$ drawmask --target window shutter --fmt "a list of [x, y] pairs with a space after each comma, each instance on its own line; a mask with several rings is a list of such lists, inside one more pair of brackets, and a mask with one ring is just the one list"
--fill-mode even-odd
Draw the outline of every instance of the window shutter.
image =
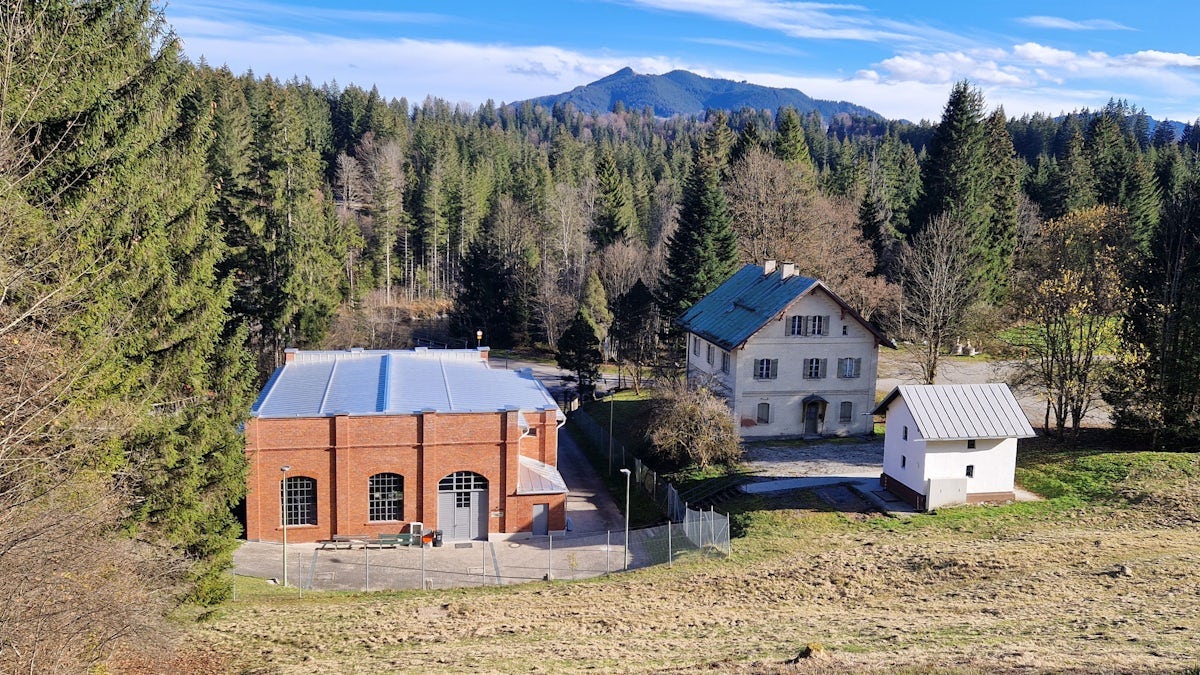
[[777, 369], [778, 359], [770, 359], [770, 379], [777, 379]]
[[837, 377], [842, 378], [846, 377], [846, 367], [845, 363], [848, 359], [839, 358], [837, 368]]
[[826, 376], [827, 359], [821, 358], [819, 364], [819, 378], [825, 378]]
[[801, 332], [800, 334], [806, 336], [808, 335], [808, 316], [800, 316]]
[[829, 335], [830, 317], [828, 314], [823, 317], [821, 328], [821, 335]]
[[857, 378], [861, 376], [861, 358], [853, 358], [853, 377]]

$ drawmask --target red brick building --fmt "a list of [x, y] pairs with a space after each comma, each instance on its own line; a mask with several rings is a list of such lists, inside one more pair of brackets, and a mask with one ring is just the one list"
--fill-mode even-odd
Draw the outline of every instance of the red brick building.
[[523, 532], [539, 534], [565, 530], [566, 485], [557, 469], [557, 432], [565, 418], [549, 392], [528, 372], [488, 368], [487, 349], [451, 350], [304, 352], [288, 350], [284, 365], [273, 374], [255, 404], [245, 430], [249, 464], [246, 535], [252, 541], [281, 541], [285, 519], [289, 542], [317, 541], [337, 535], [396, 534], [418, 521], [427, 529], [441, 529], [446, 540], [467, 540]]

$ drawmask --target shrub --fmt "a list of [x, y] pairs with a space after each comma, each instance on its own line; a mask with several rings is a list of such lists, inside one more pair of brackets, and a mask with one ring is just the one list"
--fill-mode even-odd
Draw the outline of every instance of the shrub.
[[650, 424], [646, 434], [657, 460], [677, 465], [695, 464], [703, 468], [711, 464], [736, 462], [741, 457], [742, 451], [733, 418], [725, 402], [705, 389], [672, 382], [657, 388], [654, 395]]

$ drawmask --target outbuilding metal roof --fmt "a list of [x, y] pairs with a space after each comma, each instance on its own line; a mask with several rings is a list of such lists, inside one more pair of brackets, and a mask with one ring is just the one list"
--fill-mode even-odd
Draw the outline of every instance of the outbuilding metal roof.
[[885, 414], [888, 408], [897, 397], [902, 397], [911, 412], [922, 438], [926, 440], [954, 440], [1004, 438], [1028, 438], [1036, 435], [1023, 411], [1007, 385], [1003, 383], [931, 385], [902, 385], [895, 388], [874, 410], [873, 414]]
[[802, 295], [821, 289], [844, 310], [878, 338], [883, 345], [894, 346], [890, 339], [866, 320], [818, 280], [793, 274], [785, 277], [783, 267], [768, 273], [760, 265], [748, 264], [682, 314], [676, 321], [681, 327], [728, 351], [738, 348], [756, 332]]
[[322, 417], [341, 414], [360, 415], [410, 414], [428, 410], [445, 413], [492, 412], [507, 409], [530, 411], [553, 409], [561, 422], [565, 418], [552, 396], [528, 369], [511, 371], [490, 368], [478, 350], [364, 350], [295, 352], [292, 360], [275, 371], [252, 408], [251, 415], [263, 418]]
[[568, 492], [567, 486], [563, 477], [556, 467], [550, 465], [529, 457], [522, 455], [519, 459], [517, 494], [522, 495], [549, 494], [563, 494]]

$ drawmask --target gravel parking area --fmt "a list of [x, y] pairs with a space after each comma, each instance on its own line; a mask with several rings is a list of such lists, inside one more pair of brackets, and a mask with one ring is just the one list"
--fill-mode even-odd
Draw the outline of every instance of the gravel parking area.
[[882, 436], [861, 439], [853, 438], [812, 441], [759, 441], [746, 444], [743, 461], [759, 480], [789, 477], [829, 476], [836, 477], [878, 477], [882, 470], [883, 448]]

